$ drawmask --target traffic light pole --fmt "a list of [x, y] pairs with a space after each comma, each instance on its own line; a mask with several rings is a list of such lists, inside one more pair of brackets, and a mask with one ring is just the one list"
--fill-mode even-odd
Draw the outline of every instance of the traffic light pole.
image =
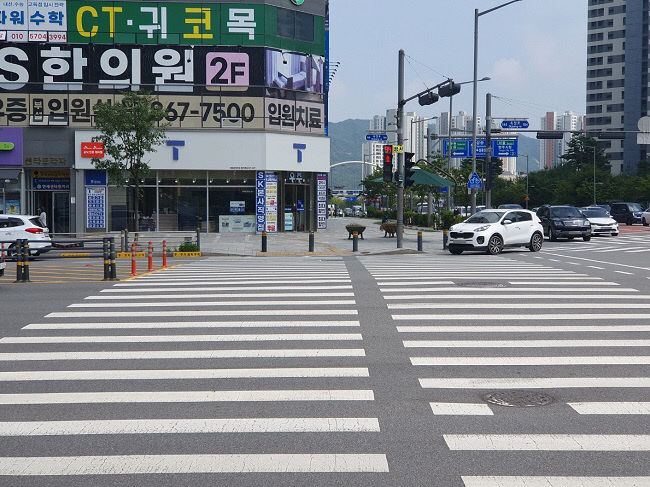
[[491, 209], [491, 204], [492, 168], [492, 153], [491, 140], [492, 118], [491, 108], [492, 102], [492, 95], [489, 93], [486, 94], [486, 146], [485, 169], [485, 200], [486, 208]]
[[[403, 152], [398, 152], [398, 170], [399, 180], [397, 184], [397, 232], [396, 236], [398, 249], [403, 247], [404, 215], [404, 156]], [[404, 50], [400, 50], [398, 62], [398, 96], [397, 119], [397, 146], [403, 146], [404, 136], [404, 107], [405, 103], [404, 96], [404, 74], [405, 54]]]

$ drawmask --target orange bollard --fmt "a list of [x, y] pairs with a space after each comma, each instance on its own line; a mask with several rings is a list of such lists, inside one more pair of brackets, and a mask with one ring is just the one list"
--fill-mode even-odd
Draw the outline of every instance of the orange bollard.
[[132, 277], [137, 275], [136, 258], [136, 245], [134, 242], [132, 245], [132, 258], [131, 273]]
[[151, 241], [149, 241], [148, 252], [148, 272], [152, 272], [153, 270], [153, 246]]
[[163, 251], [162, 260], [162, 268], [167, 268], [167, 244], [166, 240], [163, 240], [162, 245], [162, 253]]

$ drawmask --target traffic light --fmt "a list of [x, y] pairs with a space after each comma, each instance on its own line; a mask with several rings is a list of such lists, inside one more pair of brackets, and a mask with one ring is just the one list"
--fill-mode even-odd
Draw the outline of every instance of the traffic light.
[[438, 92], [440, 97], [450, 97], [460, 93], [461, 89], [461, 85], [453, 82], [449, 82], [449, 83], [444, 85], [439, 88]]
[[405, 188], [412, 186], [415, 182], [413, 177], [415, 173], [414, 167], [416, 163], [412, 160], [415, 154], [409, 152], [405, 152], [404, 155], [405, 183], [404, 184]]
[[440, 98], [438, 94], [430, 91], [423, 94], [418, 97], [419, 104], [422, 106], [430, 105], [436, 103], [439, 99]]
[[393, 145], [383, 145], [383, 178], [384, 182], [388, 183], [392, 182], [393, 178]]

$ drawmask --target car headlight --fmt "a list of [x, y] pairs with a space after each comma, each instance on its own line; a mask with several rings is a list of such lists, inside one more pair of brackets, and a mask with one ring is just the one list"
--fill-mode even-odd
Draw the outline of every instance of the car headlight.
[[477, 233], [479, 233], [488, 230], [490, 227], [490, 225], [485, 225], [475, 229], [474, 231]]
[[455, 231], [456, 230], [455, 225], [453, 226], [451, 226], [449, 230], [451, 231]]
[[584, 220], [583, 223], [584, 226], [591, 226], [590, 222], [588, 220]]
[[560, 227], [564, 226], [563, 222], [560, 220], [554, 220], [553, 222], [556, 227]]

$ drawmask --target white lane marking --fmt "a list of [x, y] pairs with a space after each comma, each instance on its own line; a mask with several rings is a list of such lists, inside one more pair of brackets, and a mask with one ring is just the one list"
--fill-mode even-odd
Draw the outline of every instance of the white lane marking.
[[601, 435], [567, 434], [464, 434], [457, 435], [450, 434], [442, 435], [450, 450], [477, 451], [650, 451], [650, 435]]
[[487, 404], [461, 403], [437, 403], [431, 402], [430, 406], [434, 415], [467, 415], [471, 416], [482, 415], [493, 415], [492, 411]]
[[[302, 285], [298, 288], [291, 286], [235, 286], [185, 287], [165, 288], [164, 292], [181, 292], [228, 291], [291, 291], [302, 295], [301, 292], [305, 290], [325, 290], [348, 289], [353, 289], [352, 285], [313, 286], [304, 286]], [[162, 291], [157, 287], [149, 288], [131, 288], [127, 289], [117, 288], [103, 289], [100, 293], [135, 293], [158, 292]], [[275, 292], [274, 296], [279, 295]]]
[[247, 418], [243, 419], [145, 419], [123, 420], [59, 421], [0, 422], [0, 436], [8, 437], [23, 436], [85, 435], [140, 434], [240, 433], [287, 433], [310, 432], [316, 433], [349, 432], [380, 432], [379, 421], [375, 418]]
[[[480, 300], [486, 300], [491, 301], [503, 299], [545, 299], [568, 300], [576, 300], [587, 299], [596, 301], [601, 300], [619, 300], [623, 299], [640, 300], [646, 300], [650, 301], [650, 296], [646, 295], [623, 295], [595, 294], [591, 293], [587, 294], [506, 294], [471, 296], [473, 302]], [[388, 295], [383, 297], [387, 300], [414, 300], [418, 299], [433, 300], [447, 300], [456, 299], [465, 301], [461, 303], [457, 303], [459, 308], [463, 308], [468, 297], [466, 294], [440, 294], [438, 295], [426, 294], [414, 295]]]
[[101, 380], [166, 380], [189, 379], [238, 379], [271, 378], [315, 378], [338, 377], [369, 377], [369, 369], [361, 367], [339, 368], [269, 368], [247, 369], [197, 369], [177, 370], [167, 369], [145, 370], [138, 369], [118, 370], [98, 370], [28, 371], [0, 372], [0, 382], [26, 381], [73, 381], [82, 380], [86, 381]]
[[650, 477], [549, 477], [519, 476], [515, 477], [497, 476], [462, 476], [465, 487], [579, 487], [641, 487], [650, 485]]
[[457, 309], [461, 310], [470, 309], [501, 309], [505, 310], [516, 309], [548, 309], [550, 305], [554, 310], [560, 309], [627, 309], [631, 307], [635, 309], [650, 309], [650, 303], [627, 303], [623, 302], [609, 303], [573, 303], [555, 302], [551, 304], [547, 303], [499, 303], [489, 302], [487, 303], [402, 303], [394, 304], [390, 303], [387, 305], [388, 309], [398, 310], [421, 309]]
[[248, 390], [226, 391], [160, 391], [126, 392], [115, 391], [107, 392], [51, 393], [0, 394], [0, 405], [48, 404], [86, 404], [109, 403], [191, 403], [214, 402], [276, 402], [299, 401], [374, 401], [374, 394], [372, 390]]
[[561, 340], [463, 340], [459, 341], [449, 340], [407, 340], [403, 341], [404, 347], [409, 348], [553, 348], [596, 347], [650, 347], [650, 340], [577, 340], [563, 339]]
[[[562, 282], [561, 285], [566, 286], [579, 286], [583, 285], [598, 286], [621, 286], [617, 283], [611, 282], [602, 281], [604, 282]], [[538, 280], [528, 281], [513, 281], [512, 279], [508, 279], [510, 284], [529, 284], [531, 285], [538, 284]]]
[[650, 314], [629, 314], [625, 313], [593, 314], [564, 313], [562, 314], [541, 314], [537, 315], [523, 314], [454, 314], [447, 315], [435, 314], [420, 314], [392, 315], [393, 320], [435, 320], [439, 321], [444, 320], [456, 321], [460, 320], [464, 321], [477, 320], [485, 321], [492, 320], [498, 321], [511, 320], [563, 320], [567, 321], [582, 320], [595, 320], [650, 319]]
[[650, 388], [650, 377], [610, 377], [604, 378], [575, 377], [571, 378], [426, 378], [418, 379], [422, 388], [445, 389], [517, 389], [576, 388]]
[[[177, 310], [159, 311], [137, 311], [137, 317], [198, 317], [221, 316], [311, 316], [346, 315], [358, 315], [358, 310], [329, 310], [309, 309], [299, 310], [287, 309], [283, 310], [271, 309], [266, 309], [252, 310], [223, 310], [205, 311], [187, 310], [181, 311]], [[85, 312], [57, 312], [51, 313], [45, 316], [47, 318], [98, 318], [119, 317], [126, 318], [135, 316], [133, 311], [123, 311], [115, 312], [111, 311], [101, 312]]]
[[[216, 278], [208, 277], [189, 277], [185, 278], [167, 277], [154, 278], [152, 277], [139, 277], [136, 281], [144, 285], [161, 285], [167, 283], [172, 283], [172, 285], [178, 285], [187, 282], [216, 281], [224, 281], [232, 284], [245, 283], [275, 283], [286, 284], [292, 282], [306, 282], [310, 283], [329, 282], [351, 282], [349, 276], [341, 277], [336, 276], [330, 277], [281, 277], [270, 277], [264, 278], [259, 276], [254, 278], [237, 278], [233, 277], [229, 278], [225, 277]], [[116, 284], [118, 287], [122, 284]]]
[[549, 261], [556, 262], [561, 262], [560, 260], [556, 259], [548, 259]]
[[187, 350], [139, 351], [55, 352], [34, 352], [0, 353], [0, 361], [29, 361], [82, 360], [140, 360], [163, 359], [201, 359], [234, 358], [293, 358], [316, 357], [365, 357], [365, 349], [272, 349], [250, 350], [234, 349], [236, 350]]
[[575, 410], [578, 414], [585, 415], [650, 415], [650, 402], [579, 402], [575, 403], [567, 403], [569, 407]]
[[481, 325], [477, 326], [467, 325], [417, 325], [415, 326], [397, 326], [398, 332], [403, 333], [516, 333], [542, 333], [589, 332], [650, 332], [650, 325], [547, 325]]
[[487, 289], [475, 288], [463, 288], [459, 286], [451, 287], [422, 287], [400, 288], [380, 288], [381, 293], [401, 292], [458, 292], [461, 290], [468, 295], [477, 294], [485, 295], [511, 292], [518, 292], [523, 293], [532, 291], [547, 292], [640, 292], [636, 289], [631, 288], [613, 287], [608, 288], [588, 287], [543, 287], [538, 285], [524, 288], [491, 288]]
[[[296, 307], [303, 306], [353, 305], [356, 304], [355, 300], [298, 300], [294, 298], [292, 301], [280, 301], [276, 300], [268, 301], [247, 300], [243, 301], [169, 301], [162, 302], [122, 303], [117, 304], [120, 308], [167, 307], [199, 307], [222, 306], [249, 306], [253, 305], [260, 306], [292, 306]], [[68, 305], [68, 308], [100, 308], [115, 307], [116, 303], [93, 303], [85, 302]]]
[[23, 329], [134, 329], [171, 329], [176, 328], [180, 329], [191, 328], [297, 328], [303, 327], [308, 328], [314, 327], [322, 328], [357, 327], [361, 326], [359, 321], [317, 321], [301, 320], [299, 321], [224, 321], [220, 322], [216, 321], [194, 322], [190, 321], [174, 322], [106, 322], [84, 323], [39, 323], [26, 325]]
[[[178, 294], [173, 296], [173, 299], [184, 299], [227, 298], [247, 298], [252, 299], [251, 304], [258, 304], [254, 299], [261, 298], [279, 298], [284, 296], [277, 293], [239, 293], [223, 294]], [[162, 299], [166, 300], [172, 297], [168, 294], [152, 294], [132, 295], [120, 296], [107, 295], [87, 296], [84, 300], [112, 300], [110, 301], [123, 300], [154, 299]], [[350, 292], [320, 293], [307, 293], [297, 292], [296, 294], [286, 295], [287, 299], [295, 300], [296, 298], [309, 297], [322, 297], [326, 298], [335, 297], [354, 297], [354, 293]]]
[[647, 248], [641, 248], [637, 250], [624, 250], [625, 252], [630, 253], [637, 253], [648, 252], [650, 249], [646, 247]]
[[650, 365], [650, 356], [622, 355], [624, 356], [542, 356], [534, 357], [524, 356], [490, 357], [410, 357], [412, 365], [417, 366], [546, 366], [569, 365]]
[[616, 273], [627, 275], [634, 275], [634, 273], [628, 272], [626, 271], [614, 270], [615, 274]]
[[345, 473], [390, 472], [385, 454], [227, 454], [225, 455], [150, 455], [94, 456], [34, 457], [8, 457], [0, 458], [0, 475], [11, 476], [34, 476], [53, 475], [57, 476], [151, 474], [235, 473]]
[[611, 265], [616, 266], [630, 268], [640, 270], [650, 271], [650, 268], [630, 265], [611, 262], [606, 261], [602, 261], [591, 259], [572, 256], [568, 256], [559, 254], [552, 254], [547, 252], [547, 255], [554, 255], [558, 257], [569, 258], [591, 262], [599, 264]]
[[587, 267], [599, 270], [604, 270], [604, 268], [603, 267], [593, 266], [587, 266]]
[[0, 339], [0, 343], [28, 344], [65, 343], [138, 343], [181, 342], [254, 342], [277, 341], [358, 341], [362, 340], [362, 334], [251, 334], [229, 335], [142, 335], [138, 336], [124, 335], [96, 336], [75, 336], [5, 337]]
[[[193, 284], [202, 286], [211, 285], [223, 285], [227, 286], [242, 285], [256, 285], [287, 284], [285, 281], [271, 280], [229, 281], [231, 280], [217, 280], [199, 281], [195, 280], [182, 282], [177, 281], [173, 282], [159, 282], [153, 283], [150, 281], [143, 281], [139, 280], [120, 283], [114, 285], [120, 287], [133, 287], [156, 286], [187, 286]], [[304, 280], [290, 279], [290, 281], [302, 284], [312, 284], [337, 283], [351, 283], [351, 279]], [[295, 285], [290, 289], [296, 289]], [[272, 287], [269, 289], [274, 289], [277, 287]]]

